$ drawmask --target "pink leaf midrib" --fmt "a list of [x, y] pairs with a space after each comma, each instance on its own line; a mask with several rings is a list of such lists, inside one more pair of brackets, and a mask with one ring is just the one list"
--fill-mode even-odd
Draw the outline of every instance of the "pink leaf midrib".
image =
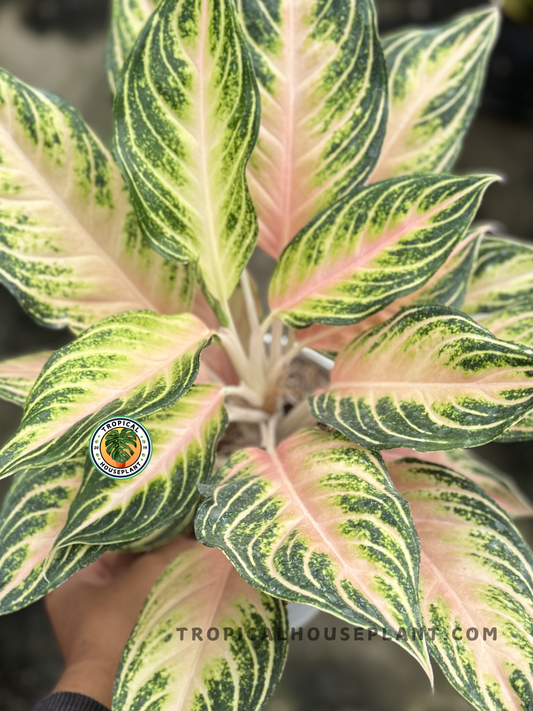
[[299, 305], [307, 299], [315, 295], [323, 295], [326, 290], [344, 278], [349, 279], [355, 270], [370, 267], [372, 259], [397, 242], [407, 234], [420, 228], [433, 217], [461, 198], [469, 189], [467, 188], [459, 194], [445, 201], [417, 218], [412, 215], [406, 217], [400, 230], [390, 229], [384, 231], [379, 241], [364, 250], [364, 244], [366, 240], [366, 232], [362, 231], [356, 247], [360, 247], [351, 256], [338, 259], [335, 264], [327, 269], [321, 269], [322, 264], [314, 271], [314, 275], [307, 281], [301, 282], [293, 292], [289, 291], [282, 295], [272, 298], [272, 310], [276, 313], [289, 310]]
[[[337, 551], [330, 539], [328, 532], [324, 531], [321, 525], [316, 522], [305, 503], [299, 495], [288, 474], [285, 466], [283, 462], [283, 456], [279, 457], [279, 447], [277, 452], [270, 455], [258, 450], [255, 458], [265, 459], [270, 456], [279, 480], [284, 488], [288, 491], [291, 500], [295, 502], [297, 507], [301, 513], [301, 520], [311, 525], [316, 532], [319, 538], [329, 550], [332, 557], [340, 565], [340, 569], [337, 574], [337, 581], [340, 581], [344, 572], [352, 569], [343, 558], [342, 553]], [[388, 613], [375, 604], [375, 596], [359, 576], [357, 580], [357, 585], [363, 592], [367, 599], [374, 602], [372, 602], [393, 628], [396, 622]], [[369, 571], [373, 568], [367, 566]]]

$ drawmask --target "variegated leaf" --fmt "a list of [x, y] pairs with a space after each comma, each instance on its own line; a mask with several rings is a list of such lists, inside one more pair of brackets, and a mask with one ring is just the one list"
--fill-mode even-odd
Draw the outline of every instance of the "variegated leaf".
[[500, 339], [523, 344], [533, 349], [533, 294], [530, 295], [506, 304], [500, 309], [487, 312], [476, 315], [475, 320]]
[[479, 230], [473, 230], [454, 249], [446, 261], [423, 286], [410, 294], [394, 301], [390, 305], [361, 321], [348, 326], [331, 326], [319, 324], [295, 331], [296, 339], [306, 346], [332, 353], [338, 353], [357, 336], [372, 327], [385, 322], [402, 308], [415, 304], [427, 304], [434, 303], [461, 308], [479, 244]]
[[[476, 314], [476, 320], [497, 337], [501, 339], [521, 343], [533, 349], [533, 294], [511, 302], [503, 301], [506, 305], [497, 310]], [[530, 413], [510, 427], [499, 439], [503, 441], [521, 441], [533, 439], [533, 414]]]
[[[116, 679], [112, 709], [134, 711], [195, 711], [201, 709], [221, 711], [260, 711], [279, 681], [286, 660], [288, 630], [284, 603], [250, 587], [221, 553], [185, 538], [176, 557], [153, 587], [125, 649]], [[192, 628], [201, 629], [201, 640], [192, 641]]]
[[430, 28], [414, 28], [398, 32], [382, 41], [389, 72], [389, 114], [387, 130], [378, 162], [370, 178], [371, 182], [414, 173], [445, 172], [451, 169], [459, 152], [478, 105], [487, 63], [499, 29], [499, 11], [494, 6], [466, 14], [443, 25]]
[[106, 65], [109, 84], [113, 94], [115, 93], [120, 73], [126, 60], [132, 49], [142, 29], [161, 0], [113, 0], [112, 7], [111, 26], [106, 55]]
[[48, 593], [49, 583], [43, 574], [44, 564], [52, 548], [54, 541], [65, 524], [70, 504], [81, 484], [86, 452], [69, 461], [49, 469], [35, 469], [22, 472], [16, 477], [3, 503], [0, 515], [0, 613], [7, 613], [23, 607]]
[[429, 640], [430, 650], [450, 682], [478, 711], [529, 711], [533, 705], [533, 554], [507, 515], [472, 481], [449, 469], [435, 464], [404, 462], [389, 468], [393, 481], [400, 492], [409, 502], [420, 539], [422, 555], [420, 574], [421, 602], [426, 627], [434, 629], [435, 640]]
[[200, 506], [196, 520], [196, 535], [206, 545], [218, 547], [227, 555], [244, 579], [261, 590], [286, 600], [310, 604], [357, 625], [385, 629], [431, 673], [424, 640], [397, 638], [398, 628], [421, 627], [417, 596], [419, 545], [408, 507], [392, 486], [380, 456], [348, 441], [337, 433], [327, 433], [317, 429], [302, 431], [283, 441], [272, 455], [260, 449], [248, 448], [235, 453], [218, 472], [212, 496]]
[[57, 559], [49, 560], [54, 542], [66, 522], [69, 507], [81, 484], [86, 451], [66, 462], [48, 469], [25, 470], [15, 477], [2, 506], [0, 513], [0, 615], [23, 608], [41, 598], [79, 569], [100, 556], [104, 549], [75, 546], [64, 548]]
[[302, 328], [318, 322], [333, 325], [345, 325], [362, 320], [396, 300], [420, 288], [441, 267], [467, 230], [480, 202], [483, 192], [495, 178], [488, 176], [458, 177], [426, 175], [395, 179], [356, 190], [321, 214], [297, 235], [285, 250], [272, 279], [269, 297], [272, 311], [291, 327]]
[[533, 246], [520, 240], [506, 237], [485, 236], [482, 240], [477, 261], [467, 291], [462, 309], [468, 314], [475, 315], [488, 313], [507, 306], [521, 298], [528, 296], [533, 296]]
[[126, 63], [117, 91], [115, 103], [115, 152], [129, 187], [142, 228], [153, 246], [161, 253], [177, 261], [196, 263], [205, 286], [212, 297], [224, 303], [228, 300], [255, 245], [257, 233], [257, 218], [245, 181], [245, 167], [256, 140], [259, 121], [259, 97], [251, 63], [232, 0], [201, 0], [193, 4], [185, 0], [167, 0], [156, 10]]
[[49, 588], [41, 593], [44, 595], [56, 588], [80, 570], [88, 566], [97, 560], [110, 549], [104, 546], [72, 545], [51, 553], [45, 562], [43, 574], [49, 584]]
[[209, 480], [214, 464], [218, 439], [226, 424], [222, 388], [214, 385], [196, 385], [174, 405], [142, 420], [150, 435], [153, 446], [153, 455], [147, 468], [137, 477], [124, 481], [104, 477], [94, 467], [88, 456], [86, 465], [84, 481], [70, 508], [68, 520], [56, 542], [57, 548], [75, 544], [106, 545], [115, 547], [119, 544], [133, 542], [156, 534], [159, 538], [162, 528], [172, 525], [176, 535], [191, 521], [192, 513], [199, 499], [198, 485]]
[[387, 322], [359, 336], [340, 353], [331, 374], [331, 389], [318, 393], [310, 399], [312, 413], [320, 421], [334, 427], [353, 440], [374, 449], [409, 447], [423, 452], [478, 446], [499, 437], [513, 423], [533, 409], [533, 350], [497, 339], [461, 312], [442, 306], [415, 307], [402, 311]]
[[177, 535], [185, 531], [193, 522], [196, 510], [192, 508], [189, 516], [184, 520], [180, 520], [178, 524], [173, 523], [155, 531], [150, 535], [132, 542], [117, 544], [112, 547], [114, 551], [138, 553], [148, 552], [160, 547], [176, 538]]
[[266, 4], [261, 0], [237, 0], [260, 86], [262, 110], [259, 140], [248, 169], [250, 188], [258, 213], [260, 226], [259, 245], [276, 259], [295, 234], [316, 215], [358, 184], [362, 183], [376, 162], [383, 139], [387, 116], [387, 83], [385, 63], [375, 27], [375, 13], [372, 0], [347, 0], [342, 3], [324, 3], [319, 0], [275, 0]]
[[477, 484], [510, 516], [515, 518], [533, 515], [533, 505], [519, 489], [513, 480], [494, 466], [476, 456], [467, 450], [452, 450], [445, 452], [430, 452], [421, 454], [409, 449], [384, 450], [381, 454], [387, 466], [401, 459], [413, 459], [445, 466], [469, 478]]
[[41, 352], [0, 362], [0, 398], [19, 405], [23, 407], [30, 391], [52, 352]]
[[191, 388], [198, 372], [200, 351], [210, 343], [211, 331], [193, 315], [162, 316], [149, 312], [139, 311], [113, 316], [92, 327], [72, 343], [60, 349], [50, 358], [29, 395], [20, 428], [0, 452], [0, 478], [31, 466], [50, 466], [70, 458], [79, 450], [99, 422], [115, 415], [141, 418], [172, 405]]
[[152, 250], [140, 232], [118, 169], [105, 149], [74, 109], [61, 99], [32, 88], [0, 69], [0, 280], [39, 323], [54, 327], [69, 326], [76, 333], [112, 314], [133, 310], [149, 309], [163, 313], [174, 313], [188, 309], [191, 302], [194, 283], [194, 271], [166, 260]]

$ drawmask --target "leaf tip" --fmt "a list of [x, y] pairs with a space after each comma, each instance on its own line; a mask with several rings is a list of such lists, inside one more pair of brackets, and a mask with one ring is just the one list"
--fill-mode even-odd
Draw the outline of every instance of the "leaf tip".
[[476, 182], [481, 192], [484, 193], [489, 186], [493, 184], [506, 182], [506, 176], [503, 174], [488, 173], [486, 174], [479, 174], [472, 176]]

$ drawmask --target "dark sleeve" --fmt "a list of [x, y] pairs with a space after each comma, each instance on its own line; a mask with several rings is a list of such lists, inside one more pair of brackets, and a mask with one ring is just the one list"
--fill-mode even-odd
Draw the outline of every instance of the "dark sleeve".
[[81, 694], [70, 692], [58, 692], [50, 695], [41, 701], [34, 707], [33, 711], [109, 711], [109, 709], [97, 701], [87, 696]]

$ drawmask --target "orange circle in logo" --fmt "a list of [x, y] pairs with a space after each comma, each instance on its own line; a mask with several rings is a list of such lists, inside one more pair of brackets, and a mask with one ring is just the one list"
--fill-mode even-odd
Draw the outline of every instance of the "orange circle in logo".
[[120, 432], [123, 430], [129, 428], [116, 427], [105, 435], [101, 441], [100, 446], [100, 453], [104, 461], [111, 466], [120, 469], [128, 468], [130, 466], [136, 463], [140, 458], [142, 449], [141, 442], [137, 434], [135, 434], [136, 445], [130, 443], [128, 450], [134, 451], [129, 459], [123, 462], [116, 462], [107, 451], [106, 445], [106, 441], [110, 433], [115, 432]]

